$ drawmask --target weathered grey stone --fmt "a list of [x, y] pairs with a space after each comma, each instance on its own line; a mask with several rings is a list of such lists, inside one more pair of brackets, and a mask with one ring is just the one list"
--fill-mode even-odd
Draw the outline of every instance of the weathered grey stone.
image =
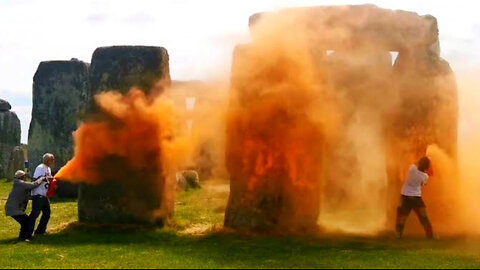
[[[81, 184], [79, 190], [78, 213], [80, 222], [105, 223], [138, 223], [143, 217], [140, 207], [136, 210], [139, 212], [131, 211], [134, 210], [128, 207], [131, 203], [136, 203], [128, 200], [134, 199], [142, 201], [146, 198], [139, 197], [139, 194], [129, 193], [130, 197], [125, 195], [130, 191], [117, 181], [113, 180], [108, 182], [104, 182], [101, 186], [94, 186]], [[148, 219], [143, 221], [148, 224]], [[104, 193], [108, 190], [108, 195]], [[139, 216], [135, 215], [136, 212]]]
[[57, 182], [57, 187], [55, 191], [55, 196], [62, 198], [77, 198], [78, 196], [79, 189], [79, 185], [70, 182], [59, 180]]
[[86, 63], [79, 61], [51, 61], [47, 62], [41, 62], [34, 77], [33, 90], [33, 100], [32, 117], [30, 125], [28, 142], [29, 152], [29, 162], [32, 170], [41, 163], [43, 154], [49, 152], [55, 155], [56, 162], [51, 171], [56, 171], [64, 165], [73, 157], [73, 138], [72, 134], [76, 129], [81, 116], [85, 109], [86, 100], [88, 89], [88, 67]]
[[0, 179], [5, 178], [9, 179], [8, 178], [8, 165], [10, 158], [10, 156], [14, 147], [14, 146], [6, 144], [0, 143]]
[[[139, 223], [150, 223], [163, 224], [165, 215], [159, 219], [154, 219], [152, 213], [160, 209], [161, 203], [159, 193], [167, 191], [165, 185], [160, 162], [154, 157], [161, 157], [159, 148], [153, 152], [145, 153], [150, 163], [146, 165], [149, 170], [138, 170], [130, 167], [127, 158], [116, 156], [105, 157], [99, 163], [99, 173], [104, 181], [102, 184], [96, 185], [81, 184], [78, 204], [79, 220], [84, 222], [107, 223], [122, 223], [126, 222]], [[167, 50], [160, 47], [128, 46], [100, 47], [93, 53], [90, 71], [89, 111], [93, 114], [92, 121], [114, 121], [102, 117], [103, 113], [94, 105], [93, 96], [98, 93], [109, 90], [117, 90], [125, 94], [133, 87], [138, 87], [146, 93], [154, 95], [162, 92], [164, 87], [170, 84], [169, 61]], [[173, 214], [173, 206], [170, 213], [166, 213], [167, 216]]]
[[285, 8], [275, 12], [255, 13], [249, 19], [249, 25], [253, 32], [256, 25], [269, 20], [274, 23], [280, 18], [294, 18], [295, 23], [306, 25], [313, 35], [317, 34], [314, 40], [320, 45], [325, 48], [336, 50], [347, 48], [353, 48], [359, 45], [372, 47], [387, 51], [401, 51], [407, 47], [428, 46], [438, 41], [438, 30], [435, 17], [429, 15], [421, 16], [416, 13], [400, 10], [383, 9], [371, 4], [364, 5], [322, 6]]
[[0, 112], [4, 112], [9, 111], [11, 110], [11, 106], [9, 102], [3, 99], [0, 99]]
[[90, 81], [91, 85], [89, 94], [89, 102], [93, 104], [92, 98], [96, 94], [102, 91], [111, 90], [116, 90], [126, 94], [132, 87], [138, 87], [148, 92], [163, 91], [163, 87], [171, 84], [169, 69], [169, 58], [167, 50], [161, 47], [137, 46], [114, 46], [112, 47], [105, 47], [97, 48], [93, 54], [90, 69]]
[[183, 170], [185, 171], [177, 172], [176, 176], [177, 184], [177, 189], [188, 191], [190, 189], [194, 189], [201, 188], [200, 183], [199, 174], [194, 170]]
[[20, 125], [20, 121], [16, 113], [10, 111], [8, 112], [0, 112], [0, 143], [5, 144], [16, 146], [20, 144], [20, 138], [21, 134]]
[[7, 172], [7, 178], [8, 180], [12, 180], [14, 179], [14, 175], [17, 170], [25, 170], [25, 164], [27, 152], [27, 148], [26, 145], [22, 145], [24, 146], [18, 146], [14, 147], [9, 160]]
[[20, 141], [21, 131], [20, 121], [16, 113], [9, 111], [0, 112], [0, 178], [8, 177], [8, 173], [7, 169], [11, 154], [14, 147], [20, 145]]
[[[73, 60], [71, 61], [55, 61], [41, 62], [34, 76], [33, 91], [33, 101], [32, 118], [30, 124], [28, 141], [30, 170], [34, 170], [37, 165], [41, 163], [43, 154], [48, 152], [55, 155], [56, 161], [51, 173], [55, 173], [73, 157], [73, 138], [72, 134], [77, 128], [77, 126], [86, 108], [88, 89], [88, 64], [81, 61]], [[62, 194], [63, 185], [58, 185], [57, 194]]]
[[[400, 52], [394, 67], [395, 76], [394, 81], [398, 87], [399, 103], [387, 121], [388, 154], [389, 196], [395, 197], [390, 200], [394, 202], [402, 183], [402, 174], [406, 172], [411, 161], [425, 155], [428, 146], [434, 144], [444, 151], [446, 155], [450, 160], [449, 164], [455, 172], [457, 168], [457, 159], [458, 109], [458, 95], [455, 75], [447, 62], [439, 56], [437, 49], [425, 48], [415, 48], [417, 49]], [[436, 231], [442, 231], [446, 232], [454, 225], [459, 206], [457, 197], [459, 186], [458, 178], [454, 171], [453, 174], [446, 177], [441, 174], [434, 173], [428, 187], [421, 193], [429, 207], [429, 216], [433, 224], [437, 224]], [[390, 220], [394, 220], [394, 203], [391, 204]]]
[[266, 13], [259, 12], [254, 14], [249, 17], [249, 24], [248, 22], [249, 28], [250, 28], [254, 27], [265, 14]]
[[130, 168], [127, 161], [123, 158], [115, 156], [111, 156], [104, 159], [99, 165], [104, 172], [102, 175], [104, 182], [99, 185], [93, 185], [81, 184], [79, 189], [78, 212], [80, 222], [105, 223], [154, 223], [159, 225], [163, 225], [164, 219], [154, 219], [153, 213], [160, 208], [161, 204], [158, 194], [158, 190], [161, 179], [156, 179], [161, 173], [154, 167], [156, 159], [152, 157], [150, 165], [153, 165], [147, 170], [136, 170]]
[[[274, 89], [281, 83], [299, 91], [302, 86], [290, 81], [284, 84], [280, 80], [276, 81], [270, 78], [285, 78], [281, 67], [263, 60], [261, 55], [251, 53], [253, 46], [237, 46], [234, 53], [231, 78], [231, 95], [238, 98], [231, 101], [227, 126], [226, 166], [230, 176], [230, 193], [224, 221], [225, 226], [236, 229], [243, 229], [283, 231], [287, 230], [300, 231], [316, 229], [320, 204], [320, 180], [314, 176], [320, 173], [323, 141], [322, 129], [310, 120], [303, 117], [303, 111], [290, 114], [283, 102], [268, 103], [277, 98], [283, 98], [276, 93], [262, 94], [269, 85]], [[305, 143], [294, 146], [301, 155], [292, 154], [290, 142], [301, 140]], [[290, 174], [289, 169], [292, 164], [296, 164], [296, 170], [302, 174]], [[300, 136], [296, 131], [300, 129], [304, 132]], [[268, 75], [261, 72], [268, 71]]]

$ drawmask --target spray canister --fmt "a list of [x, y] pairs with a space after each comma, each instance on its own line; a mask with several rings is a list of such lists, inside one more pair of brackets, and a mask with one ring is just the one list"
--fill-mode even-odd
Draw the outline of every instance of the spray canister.
[[24, 164], [25, 170], [24, 168], [25, 173], [28, 173], [29, 171], [29, 162], [27, 159]]

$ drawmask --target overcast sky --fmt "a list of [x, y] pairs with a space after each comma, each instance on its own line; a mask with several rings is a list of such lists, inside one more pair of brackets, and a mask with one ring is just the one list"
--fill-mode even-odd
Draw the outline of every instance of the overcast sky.
[[479, 12], [480, 2], [463, 0], [449, 1], [428, 0], [418, 1], [345, 1], [285, 0], [281, 1], [267, 0], [165, 0], [152, 1], [138, 0], [133, 1], [115, 0], [0, 0], [0, 97], [9, 100], [22, 121], [22, 142], [26, 143], [31, 111], [32, 79], [40, 61], [49, 60], [68, 60], [74, 57], [89, 63], [95, 47], [115, 45], [147, 45], [162, 46], [168, 49], [170, 58], [171, 79], [180, 80], [206, 79], [228, 76], [232, 49], [236, 43], [248, 41], [248, 18], [252, 13], [294, 6], [356, 4], [373, 3], [380, 7], [413, 11], [422, 15], [429, 14], [436, 16], [439, 22], [442, 56], [449, 61], [454, 70], [458, 72], [467, 70], [480, 66], [480, 19]]

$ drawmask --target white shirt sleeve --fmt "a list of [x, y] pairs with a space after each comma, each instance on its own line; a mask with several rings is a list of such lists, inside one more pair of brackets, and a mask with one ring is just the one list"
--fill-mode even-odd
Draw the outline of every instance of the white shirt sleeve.
[[425, 177], [422, 184], [423, 186], [427, 185], [429, 177], [428, 174], [425, 173]]

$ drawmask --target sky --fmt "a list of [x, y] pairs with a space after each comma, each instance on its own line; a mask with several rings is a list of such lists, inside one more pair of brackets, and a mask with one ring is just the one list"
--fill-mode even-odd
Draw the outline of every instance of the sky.
[[249, 41], [248, 17], [255, 12], [277, 10], [285, 7], [300, 6], [356, 4], [371, 3], [383, 8], [400, 9], [417, 12], [421, 15], [431, 14], [437, 17], [440, 31], [441, 54], [451, 65], [455, 72], [467, 72], [480, 66], [480, 17], [478, 13], [480, 1], [457, 0], [453, 1], [425, 0], [421, 1], [403, 0], [365, 1], [277, 0], [161, 0], [153, 1], [139, 0], [131, 1], [119, 0], [0, 0], [0, 98], [7, 99], [21, 120], [22, 132], [22, 143], [28, 143], [28, 128], [31, 116], [33, 75], [41, 61], [78, 59], [89, 63], [96, 47], [116, 45], [141, 45], [162, 46], [168, 49], [170, 57], [170, 69], [172, 80], [203, 80], [228, 78], [230, 70], [231, 54], [235, 45]]

